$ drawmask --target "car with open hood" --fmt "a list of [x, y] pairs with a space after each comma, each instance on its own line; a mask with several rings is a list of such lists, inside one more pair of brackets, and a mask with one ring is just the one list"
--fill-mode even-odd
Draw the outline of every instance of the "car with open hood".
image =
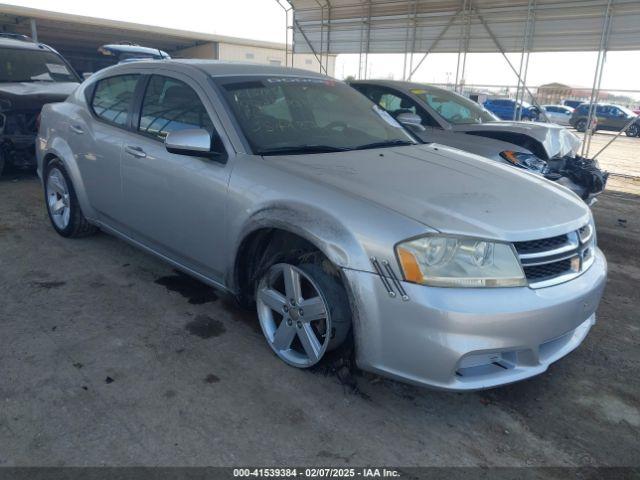
[[580, 139], [564, 127], [550, 123], [503, 121], [475, 102], [449, 90], [419, 83], [382, 80], [363, 80], [349, 83], [355, 88], [384, 109], [413, 132], [416, 137], [425, 142], [443, 144], [514, 166], [553, 181], [568, 188], [588, 203], [592, 203], [595, 198], [605, 187], [607, 174], [601, 171], [596, 161], [579, 157]]
[[11, 165], [21, 168], [34, 168], [36, 164], [34, 143], [37, 132], [37, 123], [41, 108], [46, 103], [62, 101], [78, 86], [81, 80], [68, 62], [52, 48], [42, 43], [33, 42], [29, 37], [14, 34], [0, 33], [0, 175], [5, 165]]
[[[454, 390], [472, 390], [498, 386], [537, 375], [580, 345], [596, 321], [596, 312], [606, 281], [606, 261], [598, 246], [592, 211], [570, 191], [540, 177], [445, 145], [419, 143], [389, 114], [344, 83], [316, 73], [290, 68], [198, 60], [151, 61], [125, 63], [99, 71], [82, 85], [64, 102], [44, 106], [37, 144], [38, 166], [51, 225], [62, 237], [82, 237], [99, 229], [117, 236], [210, 285], [237, 297], [240, 303], [255, 309], [268, 348], [287, 365], [305, 369], [325, 360], [332, 349], [342, 356], [354, 352], [358, 367], [419, 385]], [[285, 370], [275, 376], [286, 383]], [[285, 368], [274, 362], [269, 368]]]

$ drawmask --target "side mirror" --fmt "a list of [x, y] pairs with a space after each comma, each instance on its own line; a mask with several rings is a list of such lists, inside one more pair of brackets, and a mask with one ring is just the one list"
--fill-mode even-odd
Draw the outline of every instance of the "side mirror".
[[212, 140], [211, 136], [205, 129], [186, 129], [169, 132], [164, 141], [166, 150], [171, 153], [194, 156], [210, 156], [211, 152]]
[[421, 117], [416, 114], [412, 113], [403, 113], [396, 117], [397, 121], [414, 132], [423, 132], [426, 130], [422, 123]]

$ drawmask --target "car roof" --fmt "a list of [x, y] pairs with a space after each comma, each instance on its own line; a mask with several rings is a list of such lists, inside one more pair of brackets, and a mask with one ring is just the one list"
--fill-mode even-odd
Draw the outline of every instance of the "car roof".
[[24, 39], [7, 37], [0, 35], [0, 47], [5, 47], [18, 49], [33, 50], [42, 50], [51, 51], [52, 49], [46, 45], [40, 43], [34, 42], [26, 36]]
[[154, 60], [141, 59], [137, 61], [113, 66], [103, 71], [115, 72], [122, 70], [135, 70], [137, 66], [153, 64], [165, 66], [196, 68], [211, 76], [228, 76], [261, 75], [291, 76], [324, 78], [329, 79], [330, 77], [319, 73], [301, 69], [244, 62], [234, 62], [215, 60], [191, 59], [176, 59]]

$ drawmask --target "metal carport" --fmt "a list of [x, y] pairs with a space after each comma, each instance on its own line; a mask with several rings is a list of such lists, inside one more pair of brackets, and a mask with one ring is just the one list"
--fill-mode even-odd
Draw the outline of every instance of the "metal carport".
[[[598, 53], [591, 94], [591, 105], [597, 103], [607, 50], [640, 50], [640, 0], [513, 0], [286, 0], [284, 7], [292, 16], [293, 53], [312, 53], [321, 59], [330, 54], [359, 53], [359, 78], [366, 76], [368, 54], [397, 53], [404, 54], [403, 79], [410, 79], [421, 66], [429, 53], [459, 53], [455, 81], [456, 88], [464, 77], [467, 53], [500, 52], [518, 80], [516, 99], [522, 99], [526, 91], [536, 103], [526, 84], [530, 52], [563, 52], [594, 51]], [[520, 53], [520, 60], [515, 66], [507, 56], [507, 51]], [[589, 138], [586, 131], [582, 154], [588, 154]]]

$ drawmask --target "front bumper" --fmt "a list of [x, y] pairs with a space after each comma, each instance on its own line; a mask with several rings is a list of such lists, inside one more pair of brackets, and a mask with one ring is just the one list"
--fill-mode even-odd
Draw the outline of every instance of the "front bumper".
[[409, 298], [406, 302], [400, 296], [390, 297], [377, 274], [345, 269], [355, 309], [356, 360], [360, 368], [414, 384], [449, 390], [472, 390], [489, 388], [525, 379], [544, 372], [550, 364], [569, 353], [581, 343], [595, 322], [595, 314], [606, 283], [607, 264], [602, 253], [598, 248], [594, 264], [580, 276], [566, 283], [540, 289], [522, 288], [470, 289], [436, 288], [402, 282]]

